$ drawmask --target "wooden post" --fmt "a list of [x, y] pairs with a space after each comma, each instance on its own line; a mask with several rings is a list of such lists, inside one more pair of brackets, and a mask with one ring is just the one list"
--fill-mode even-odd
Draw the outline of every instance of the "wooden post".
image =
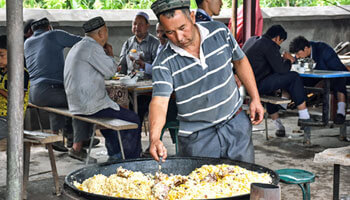
[[249, 38], [255, 34], [255, 21], [256, 15], [255, 17], [256, 5], [256, 0], [247, 0], [243, 1], [243, 42], [244, 42], [249, 39]]
[[277, 185], [268, 184], [260, 183], [252, 183], [251, 185], [250, 200], [280, 200], [281, 198], [281, 191], [279, 186]]
[[231, 24], [231, 31], [234, 37], [236, 38], [237, 30], [236, 32], [237, 26], [237, 13], [238, 1], [236, 0], [232, 0], [232, 9]]

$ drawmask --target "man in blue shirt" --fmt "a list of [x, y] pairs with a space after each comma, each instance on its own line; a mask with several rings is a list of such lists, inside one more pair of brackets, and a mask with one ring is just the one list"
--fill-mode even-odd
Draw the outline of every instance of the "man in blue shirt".
[[[320, 70], [347, 71], [345, 66], [340, 60], [334, 49], [327, 44], [323, 42], [319, 42], [309, 41], [303, 36], [298, 36], [292, 40], [289, 47], [291, 53], [295, 53], [297, 58], [304, 58], [309, 57], [313, 59], [316, 64], [315, 69]], [[345, 120], [345, 114], [346, 102], [345, 104], [346, 96], [346, 78], [337, 78], [335, 79], [331, 79], [331, 85], [330, 83], [331, 90], [334, 94], [337, 99], [337, 114], [334, 120], [334, 124], [343, 124]], [[321, 79], [308, 78], [304, 78], [304, 86], [315, 86]]]
[[[68, 107], [63, 84], [64, 54], [64, 49], [68, 47], [69, 48], [82, 39], [80, 36], [74, 35], [61, 30], [53, 30], [48, 19], [43, 17], [42, 19], [32, 22], [31, 28], [34, 32], [32, 36], [25, 41], [24, 46], [24, 53], [27, 67], [29, 72], [31, 84], [31, 88], [29, 96], [30, 102], [36, 105], [41, 106], [64, 107]], [[72, 129], [71, 124], [71, 120], [59, 115], [49, 113], [50, 126], [53, 133], [57, 134], [60, 129], [65, 128], [65, 134], [71, 135]], [[61, 145], [61, 149], [57, 144], [54, 149], [64, 151], [69, 151]]]
[[[171, 95], [175, 90], [176, 96], [176, 103], [178, 110], [179, 127], [178, 142], [180, 156], [200, 156], [235, 159], [254, 163], [254, 150], [251, 135], [251, 123], [256, 124], [261, 122], [263, 118], [263, 111], [252, 70], [248, 60], [225, 25], [219, 22], [195, 23], [195, 14], [189, 10], [190, 0], [158, 0], [150, 6], [165, 29], [165, 33], [169, 40], [165, 49], [161, 51], [154, 63], [152, 74], [153, 86], [152, 100], [150, 104], [150, 153], [154, 159], [158, 160], [159, 156], [163, 156], [163, 162], [167, 155], [167, 151], [160, 139], [161, 130], [164, 126], [168, 104]], [[236, 72], [252, 98], [250, 105], [250, 120], [240, 108], [243, 100], [239, 93], [235, 80], [232, 67], [236, 67]]]

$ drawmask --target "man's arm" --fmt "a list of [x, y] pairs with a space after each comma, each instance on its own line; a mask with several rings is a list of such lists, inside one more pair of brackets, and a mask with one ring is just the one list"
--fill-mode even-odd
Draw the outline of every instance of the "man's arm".
[[169, 97], [154, 96], [150, 102], [149, 111], [150, 133], [149, 140], [150, 138], [150, 153], [153, 158], [158, 161], [159, 160], [159, 156], [163, 156], [163, 161], [166, 159], [167, 155], [167, 150], [164, 145], [160, 139], [161, 132], [166, 120], [167, 108], [168, 110]]
[[240, 60], [233, 61], [235, 66], [236, 72], [239, 78], [245, 87], [247, 91], [251, 98], [250, 107], [250, 112], [252, 124], [259, 124], [263, 119], [264, 114], [264, 110], [261, 104], [259, 95], [256, 84], [255, 78], [252, 69], [248, 60], [246, 56], [245, 56]]
[[123, 74], [127, 74], [127, 62], [126, 57], [128, 52], [127, 52], [129, 48], [129, 42], [128, 44], [129, 39], [126, 41], [125, 41], [122, 47], [122, 49], [120, 53], [120, 61], [118, 65], [118, 69], [119, 69], [118, 71]]
[[55, 32], [54, 32], [56, 37], [55, 37], [58, 43], [65, 47], [71, 47], [82, 39], [82, 37], [77, 35], [72, 34], [62, 30], [55, 30]]

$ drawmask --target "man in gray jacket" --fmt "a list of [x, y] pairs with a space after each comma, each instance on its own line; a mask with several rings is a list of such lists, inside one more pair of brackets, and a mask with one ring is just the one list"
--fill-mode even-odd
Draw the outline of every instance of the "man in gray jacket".
[[[86, 35], [82, 40], [73, 47], [67, 56], [64, 72], [64, 82], [68, 103], [69, 109], [73, 114], [85, 116], [112, 118], [116, 118], [136, 123], [139, 125], [139, 129], [121, 131], [121, 133], [126, 158], [136, 158], [140, 157], [141, 151], [141, 131], [138, 116], [133, 112], [127, 109], [121, 107], [116, 103], [110, 99], [105, 88], [105, 78], [111, 78], [116, 72], [117, 66], [113, 58], [112, 46], [107, 43], [108, 37], [108, 30], [102, 17], [95, 17], [87, 22], [83, 25]], [[109, 160], [112, 160], [121, 158], [120, 148], [117, 137], [116, 131], [107, 129], [101, 131], [106, 140], [105, 143], [109, 156]], [[82, 148], [82, 142], [89, 134], [83, 135], [75, 135], [73, 147], [69, 152], [70, 156], [77, 159], [83, 160], [87, 157], [87, 153]], [[79, 127], [85, 123], [86, 127], [90, 129], [89, 133], [92, 133], [92, 125], [78, 120], [73, 120], [73, 127]], [[80, 126], [76, 126], [79, 122]]]

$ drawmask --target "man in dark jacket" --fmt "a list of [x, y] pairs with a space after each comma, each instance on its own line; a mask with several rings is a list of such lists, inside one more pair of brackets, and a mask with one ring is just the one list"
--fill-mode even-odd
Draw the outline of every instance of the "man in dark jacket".
[[[290, 44], [290, 52], [295, 53], [297, 58], [304, 58], [309, 57], [313, 59], [316, 64], [315, 69], [320, 70], [345, 71], [347, 71], [346, 67], [340, 60], [333, 48], [327, 44], [323, 42], [319, 42], [309, 41], [302, 36], [297, 36], [299, 37], [294, 38]], [[346, 79], [344, 78], [331, 79], [330, 87], [332, 92], [337, 99], [337, 114], [334, 120], [334, 124], [343, 124], [345, 120], [345, 111], [346, 105], [345, 101], [346, 97]], [[304, 85], [309, 86], [315, 86], [322, 79], [307, 78], [303, 78]]]
[[[306, 107], [306, 97], [302, 81], [297, 72], [290, 72], [291, 64], [296, 60], [288, 53], [284, 53], [282, 57], [279, 51], [281, 43], [285, 41], [287, 37], [287, 33], [281, 25], [272, 25], [264, 35], [259, 37], [257, 36], [252, 37], [244, 44], [243, 49], [249, 60], [253, 69], [260, 95], [274, 95], [275, 91], [281, 89], [287, 91], [297, 106], [299, 113], [299, 119], [298, 123], [302, 122], [305, 123], [311, 121], [309, 113]], [[279, 118], [278, 111], [281, 106], [269, 104], [267, 106], [267, 111], [275, 124], [277, 129], [276, 136], [283, 137], [285, 136], [285, 128]]]

